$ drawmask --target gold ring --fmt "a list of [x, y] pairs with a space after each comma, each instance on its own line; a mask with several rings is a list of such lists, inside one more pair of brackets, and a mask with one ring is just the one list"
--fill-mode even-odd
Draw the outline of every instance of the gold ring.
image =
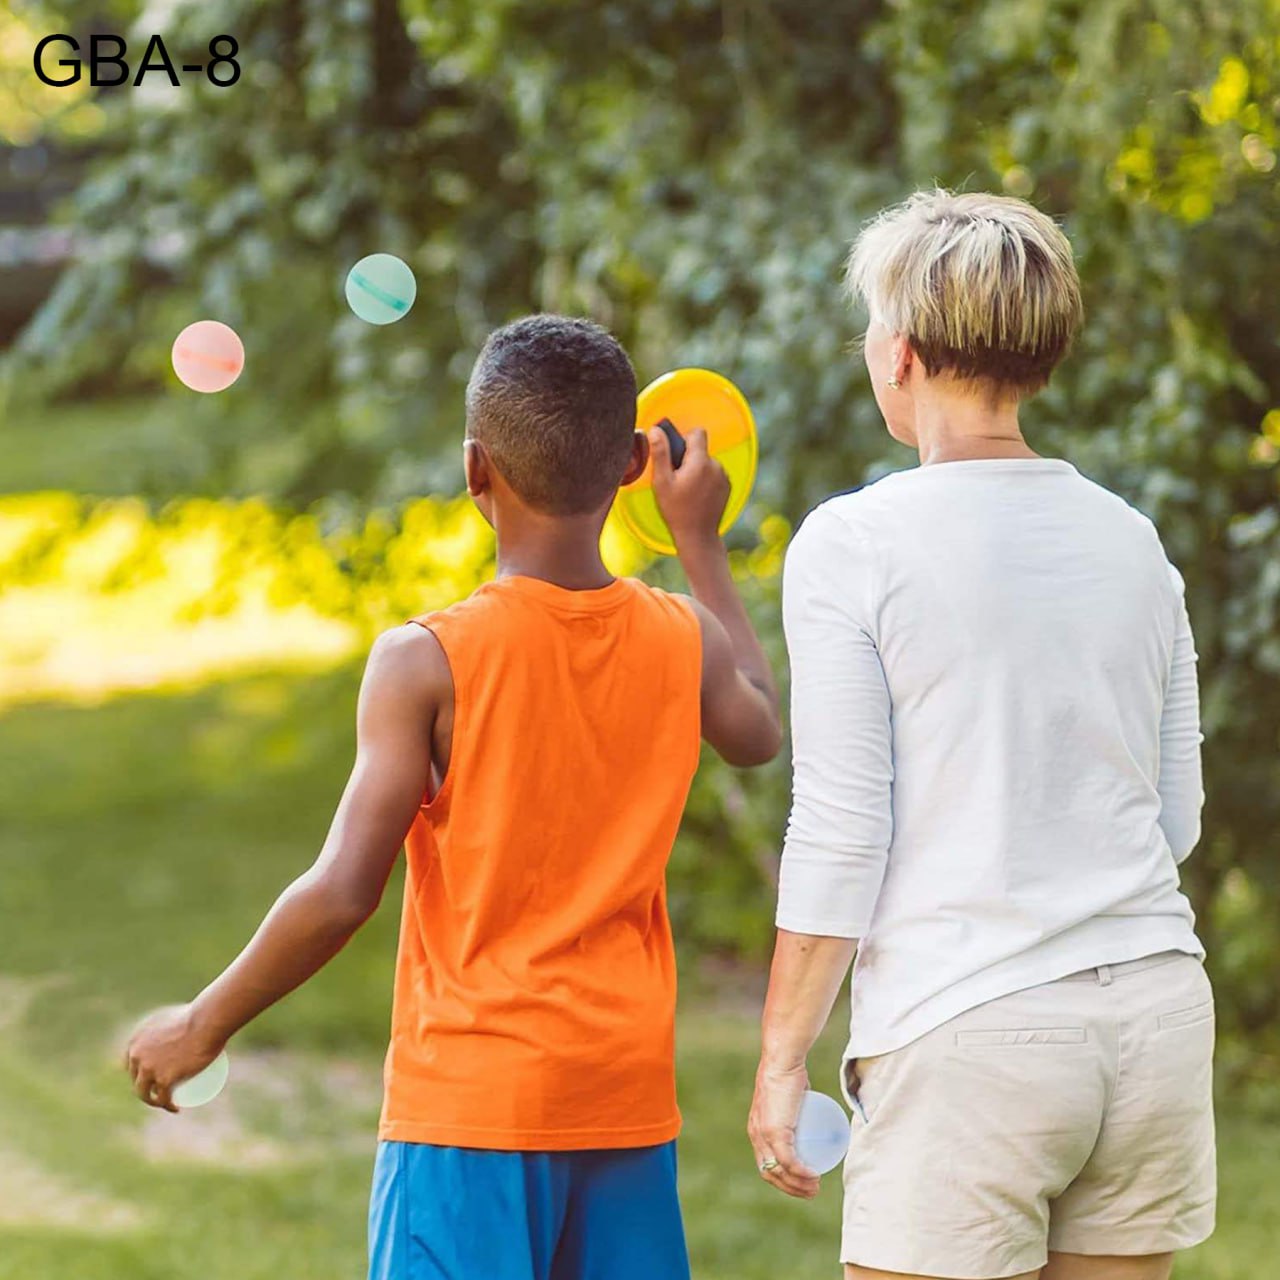
[[762, 1173], [769, 1172], [779, 1167], [780, 1162], [775, 1158], [771, 1156], [760, 1162], [759, 1168]]

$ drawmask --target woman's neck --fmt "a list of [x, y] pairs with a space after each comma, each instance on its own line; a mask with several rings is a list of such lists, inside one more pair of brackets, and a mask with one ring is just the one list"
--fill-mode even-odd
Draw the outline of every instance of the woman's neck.
[[952, 395], [944, 397], [922, 397], [915, 406], [915, 434], [921, 465], [969, 459], [1033, 458], [1039, 456], [1023, 439], [1018, 419], [1018, 402], [1014, 399], [994, 401], [981, 397]]

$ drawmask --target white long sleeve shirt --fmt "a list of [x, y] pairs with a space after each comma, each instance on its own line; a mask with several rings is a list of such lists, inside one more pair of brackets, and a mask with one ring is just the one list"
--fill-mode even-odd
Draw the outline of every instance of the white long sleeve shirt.
[[850, 1055], [892, 1052], [976, 1004], [1089, 967], [1174, 950], [1204, 955], [1176, 869], [1198, 840], [1202, 794], [1196, 659], [1181, 584], [1149, 519], [1062, 460], [984, 458], [919, 466], [825, 501], [805, 518], [785, 557], [783, 610], [792, 681], [793, 802], [783, 851], [777, 925], [790, 931], [861, 939], [853, 976]]

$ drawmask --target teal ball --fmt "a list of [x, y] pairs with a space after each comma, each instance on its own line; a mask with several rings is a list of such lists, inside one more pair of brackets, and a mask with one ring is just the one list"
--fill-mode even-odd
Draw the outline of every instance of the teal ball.
[[362, 257], [350, 270], [345, 281], [345, 296], [353, 312], [361, 319], [376, 325], [386, 325], [403, 318], [411, 308], [416, 296], [416, 280], [410, 267], [398, 257], [383, 252]]

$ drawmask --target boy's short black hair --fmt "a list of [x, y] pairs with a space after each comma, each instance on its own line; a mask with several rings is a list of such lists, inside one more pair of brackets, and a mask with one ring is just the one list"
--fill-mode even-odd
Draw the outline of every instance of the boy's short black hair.
[[557, 515], [585, 514], [601, 507], [617, 489], [630, 457], [636, 422], [637, 379], [626, 352], [606, 329], [588, 320], [539, 313], [504, 326], [490, 335], [472, 370], [466, 393], [467, 435], [483, 444], [494, 465], [523, 501], [540, 510]]

